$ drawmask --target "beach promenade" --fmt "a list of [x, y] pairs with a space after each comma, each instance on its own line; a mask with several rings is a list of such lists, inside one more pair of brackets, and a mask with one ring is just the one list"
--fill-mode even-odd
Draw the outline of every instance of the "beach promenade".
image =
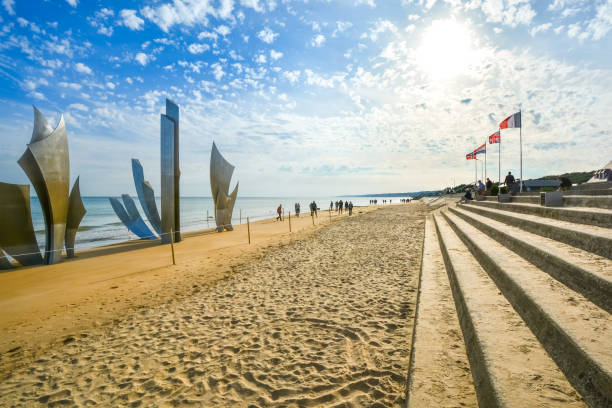
[[248, 245], [245, 225], [230, 233], [190, 237], [176, 245], [177, 266], [172, 266], [169, 248], [142, 243], [140, 249], [107, 248], [104, 257], [99, 250], [78, 260], [41, 268], [24, 269], [0, 275], [0, 303], [2, 331], [0, 370], [0, 406], [73, 405], [134, 406], [400, 406], [404, 404], [425, 221], [426, 206], [418, 203], [375, 209], [357, 209], [354, 217], [336, 216], [330, 222], [328, 212], [320, 213], [313, 228], [309, 214], [292, 220], [294, 233], [289, 234], [287, 224], [269, 220], [251, 225], [252, 244]]

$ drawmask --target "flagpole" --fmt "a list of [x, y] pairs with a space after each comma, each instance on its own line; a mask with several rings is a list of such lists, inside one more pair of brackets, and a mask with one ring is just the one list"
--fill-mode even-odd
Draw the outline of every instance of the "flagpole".
[[475, 189], [477, 185], [477, 157], [474, 153], [475, 167]]
[[501, 128], [499, 128], [499, 141], [498, 160], [498, 195], [500, 194], [501, 186]]
[[523, 177], [522, 168], [523, 170], [522, 161], [522, 116], [521, 109], [519, 109], [520, 125], [519, 129], [520, 141], [520, 190], [521, 194], [523, 190]]
[[484, 170], [484, 179], [486, 183], [487, 169], [487, 149], [486, 147], [487, 143], [485, 140], [485, 153]]

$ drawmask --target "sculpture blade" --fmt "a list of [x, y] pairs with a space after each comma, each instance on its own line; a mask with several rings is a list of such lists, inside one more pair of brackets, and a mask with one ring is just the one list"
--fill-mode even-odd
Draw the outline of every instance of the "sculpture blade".
[[76, 180], [70, 193], [65, 238], [65, 247], [68, 258], [74, 258], [75, 239], [81, 221], [86, 213], [86, 210], [84, 206], [80, 192], [79, 176]]
[[211, 152], [210, 167], [210, 179], [211, 191], [214, 202], [215, 212], [215, 219], [217, 227], [217, 231], [221, 232], [224, 228], [228, 230], [232, 230], [231, 221], [233, 209], [237, 195], [238, 189], [238, 183], [230, 196], [228, 196], [230, 183], [234, 168], [220, 153], [214, 141]]
[[136, 159], [132, 159], [132, 166], [133, 176], [138, 198], [146, 217], [149, 221], [151, 225], [158, 234], [161, 234], [161, 222], [159, 218], [159, 215], [155, 201], [153, 190], [149, 183], [144, 180], [144, 174], [142, 164]]
[[45, 263], [50, 264], [58, 262], [61, 258], [61, 252], [63, 248], [68, 209], [69, 185], [69, 160], [67, 136], [64, 119], [62, 115], [57, 126], [51, 133], [47, 135], [48, 125], [40, 112], [34, 106], [35, 122], [35, 127], [32, 140], [18, 162], [32, 183], [39, 199], [44, 216], [46, 237], [45, 248]]
[[131, 196], [127, 194], [123, 194], [122, 197], [125, 208], [132, 223], [132, 227], [136, 234], [138, 236], [142, 239], [155, 239], [156, 235], [152, 232], [142, 219], [134, 202]]
[[19, 263], [25, 266], [39, 264], [43, 263], [43, 258], [40, 252], [36, 238], [31, 218], [30, 199], [30, 185], [18, 185], [0, 182], [0, 246], [5, 252]]

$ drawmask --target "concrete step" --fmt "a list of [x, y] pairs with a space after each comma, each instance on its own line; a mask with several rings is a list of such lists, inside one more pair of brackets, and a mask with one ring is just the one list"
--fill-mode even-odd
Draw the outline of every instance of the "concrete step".
[[509, 211], [524, 214], [535, 215], [548, 218], [582, 224], [593, 225], [603, 227], [612, 228], [612, 210], [599, 208], [577, 207], [544, 207], [538, 204], [520, 203], [503, 203], [484, 201], [470, 201], [470, 205], [477, 205]]
[[594, 189], [592, 190], [572, 190], [566, 191], [565, 190], [564, 195], [593, 195], [597, 196], [604, 195], [612, 195], [612, 189]]
[[438, 215], [435, 219], [443, 256], [464, 337], [478, 399], [479, 407], [578, 407], [585, 406], [584, 402], [513, 308], [465, 245], [453, 231], [445, 219]]
[[578, 292], [609, 313], [612, 313], [612, 260], [591, 253], [551, 239], [534, 234], [489, 218], [483, 217], [461, 208], [449, 208], [450, 211], [498, 242], [519, 255], [567, 286]]
[[604, 228], [590, 225], [585, 225], [575, 224], [564, 221], [553, 220], [537, 216], [520, 214], [512, 212], [472, 205], [464, 205], [458, 204], [458, 207], [507, 224], [518, 227], [526, 231], [549, 238], [612, 260], [612, 230], [608, 228]]
[[598, 196], [594, 195], [565, 195], [564, 193], [563, 202], [564, 206], [568, 206], [587, 207], [607, 209], [612, 209], [612, 195], [602, 195]]
[[591, 406], [612, 407], [612, 349], [609, 344], [612, 333], [612, 316], [581, 295], [562, 284], [538, 268], [455, 215], [445, 212], [444, 217], [459, 237], [486, 271], [506, 298], [521, 317], [574, 387]]
[[464, 342], [455, 307], [433, 220], [430, 215], [426, 221], [422, 264], [414, 333], [408, 383], [408, 407], [477, 406], [477, 401]]
[[517, 195], [511, 197], [511, 202], [516, 203], [523, 203], [540, 204], [540, 196], [538, 195]]

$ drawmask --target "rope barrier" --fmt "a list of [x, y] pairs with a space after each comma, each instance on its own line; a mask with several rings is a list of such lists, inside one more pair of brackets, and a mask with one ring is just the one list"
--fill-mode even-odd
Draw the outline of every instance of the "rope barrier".
[[[48, 252], [61, 252], [70, 249], [76, 251], [76, 245], [75, 247], [69, 248], [56, 249], [47, 251], [43, 249], [38, 252], [22, 253], [11, 255], [0, 255], [0, 259], [6, 259], [31, 255], [42, 254], [43, 255]], [[135, 239], [131, 237], [132, 233], [128, 231], [128, 237], [127, 241], [140, 241], [152, 239], [160, 239], [166, 235], [171, 235], [171, 245], [173, 248], [174, 240], [174, 232], [155, 234], [142, 237]], [[111, 236], [104, 236], [99, 240], [125, 240], [125, 235], [113, 235]], [[272, 211], [266, 214], [255, 215], [254, 217], [264, 220], [274, 218], [274, 212]], [[215, 232], [217, 228], [221, 227], [225, 228], [233, 224], [225, 224], [211, 228], [213, 231], [198, 230], [184, 232], [197, 232], [210, 233]], [[250, 219], [252, 216], [247, 217], [247, 225], [249, 240], [250, 245]], [[314, 226], [314, 215], [312, 215], [312, 222]], [[175, 232], [181, 233], [184, 231], [179, 230]], [[331, 211], [330, 213], [330, 222], [331, 220]], [[291, 224], [289, 227], [291, 233]], [[288, 222], [291, 223], [290, 217]], [[174, 259], [174, 253], [173, 255], [173, 261]], [[273, 217], [267, 218], [269, 216]]]

